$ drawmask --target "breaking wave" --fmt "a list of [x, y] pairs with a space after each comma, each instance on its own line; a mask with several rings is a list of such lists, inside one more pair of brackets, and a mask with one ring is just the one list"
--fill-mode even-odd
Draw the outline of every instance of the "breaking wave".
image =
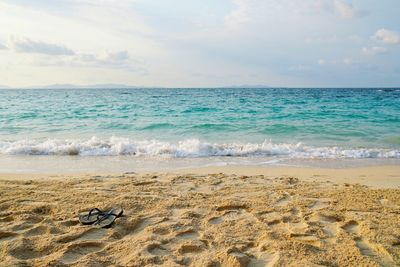
[[181, 158], [190, 157], [194, 158], [199, 157], [229, 156], [244, 157], [270, 156], [296, 158], [352, 158], [356, 159], [369, 158], [400, 158], [400, 150], [392, 149], [352, 148], [330, 147], [318, 147], [308, 146], [301, 143], [293, 144], [274, 144], [268, 141], [259, 144], [253, 143], [230, 143], [222, 144], [203, 142], [197, 139], [190, 139], [181, 141], [174, 143], [155, 140], [149, 140], [137, 141], [127, 138], [113, 137], [106, 139], [102, 139], [95, 137], [85, 140], [72, 139], [60, 140], [56, 139], [36, 140], [0, 141], [0, 154], [7, 155], [66, 155], [89, 156], [118, 156], [127, 155], [139, 157], [172, 157]]

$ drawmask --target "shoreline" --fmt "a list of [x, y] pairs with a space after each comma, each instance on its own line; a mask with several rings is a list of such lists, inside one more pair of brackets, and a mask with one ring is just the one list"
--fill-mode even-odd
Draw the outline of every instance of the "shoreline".
[[270, 166], [266, 167], [252, 166], [216, 166], [192, 168], [182, 168], [173, 170], [162, 171], [156, 170], [152, 171], [126, 172], [97, 172], [55, 173], [34, 173], [0, 172], [0, 180], [36, 180], [59, 179], [83, 179], [94, 176], [117, 177], [127, 174], [132, 174], [145, 175], [149, 174], [158, 175], [169, 175], [171, 174], [184, 175], [188, 174], [193, 175], [202, 175], [222, 173], [229, 175], [245, 175], [249, 176], [256, 175], [263, 175], [268, 178], [281, 177], [295, 177], [303, 181], [312, 182], [324, 182], [328, 181], [332, 183], [349, 184], [358, 184], [368, 186], [374, 188], [400, 188], [400, 166], [394, 165], [377, 165], [379, 166], [359, 167], [333, 168], [299, 167], [291, 167]]
[[177, 171], [189, 169], [212, 168], [217, 168], [221, 167], [228, 168], [246, 167], [257, 168], [305, 168], [328, 169], [339, 169], [387, 166], [400, 166], [400, 159], [351, 159], [347, 158], [339, 159], [322, 159], [318, 158], [310, 159], [300, 159], [280, 157], [198, 157], [193, 158], [147, 157], [111, 156], [34, 156], [0, 155], [0, 173], [41, 174], [69, 174], [73, 175], [79, 173], [110, 173], [115, 174], [129, 172], [136, 172], [140, 173], [149, 172], [162, 172]]

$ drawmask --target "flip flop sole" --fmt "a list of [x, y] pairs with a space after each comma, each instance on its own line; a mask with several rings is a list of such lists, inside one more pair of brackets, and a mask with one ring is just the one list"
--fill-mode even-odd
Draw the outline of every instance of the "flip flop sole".
[[107, 228], [111, 226], [114, 222], [117, 217], [117, 215], [113, 214], [108, 214], [101, 218], [93, 224], [94, 227], [99, 228]]
[[111, 213], [115, 214], [118, 218], [119, 217], [123, 215], [123, 209], [120, 207], [115, 207], [117, 208], [113, 208], [111, 211]]

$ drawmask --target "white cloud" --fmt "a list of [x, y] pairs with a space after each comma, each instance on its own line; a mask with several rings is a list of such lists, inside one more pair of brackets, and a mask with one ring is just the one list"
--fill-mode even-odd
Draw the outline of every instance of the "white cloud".
[[72, 62], [83, 65], [97, 66], [104, 67], [108, 66], [111, 67], [128, 67], [132, 65], [130, 60], [129, 53], [125, 50], [121, 51], [105, 51], [98, 55], [94, 54], [78, 54]]
[[26, 53], [33, 53], [49, 55], [57, 56], [62, 55], [66, 55], [68, 56], [75, 55], [75, 52], [63, 45], [43, 42], [41, 41], [36, 41], [26, 38], [10, 38], [10, 44], [13, 49], [17, 52]]
[[397, 32], [389, 30], [382, 28], [377, 31], [373, 37], [373, 39], [375, 39], [384, 43], [389, 44], [400, 44], [400, 34]]
[[[63, 45], [48, 43], [41, 41], [34, 41], [28, 38], [21, 38], [11, 37], [9, 40], [9, 45], [15, 52], [37, 54], [33, 61], [40, 65], [66, 65], [73, 66], [96, 67], [119, 68], [131, 68], [133, 62], [130, 58], [128, 51], [124, 50], [116, 51], [104, 51], [100, 53], [85, 53], [74, 51]], [[2, 44], [0, 42], [0, 49], [7, 49], [7, 47], [2, 48]], [[63, 57], [53, 57], [55, 56], [65, 56]]]
[[5, 44], [0, 43], [0, 50], [3, 50], [4, 48], [4, 50], [8, 48], [4, 45]]
[[374, 47], [364, 47], [362, 48], [362, 52], [366, 55], [375, 55], [382, 54], [387, 52], [387, 49], [384, 47], [372, 46]]
[[318, 62], [319, 65], [325, 65], [326, 61], [323, 59], [319, 59]]
[[251, 5], [247, 2], [243, 0], [233, 0], [233, 2], [236, 6], [236, 8], [230, 13], [225, 17], [225, 24], [228, 28], [232, 29], [236, 29], [238, 28], [247, 22], [251, 21], [250, 15], [251, 11]]
[[127, 51], [123, 51], [112, 52], [108, 51], [103, 52], [99, 57], [100, 62], [101, 61], [108, 62], [121, 62], [125, 61], [129, 59], [129, 55]]
[[347, 19], [351, 19], [359, 16], [363, 14], [362, 13], [354, 8], [354, 6], [348, 3], [347, 3], [343, 0], [334, 0], [333, 2], [333, 6], [336, 13], [337, 14], [341, 17]]
[[74, 55], [69, 57], [43, 58], [37, 58], [35, 62], [37, 65], [44, 66], [57, 66], [78, 67], [89, 68], [122, 70], [132, 72], [136, 72], [145, 73], [148, 71], [142, 66], [142, 62], [130, 58], [128, 51], [124, 50], [120, 51], [104, 51], [100, 54], [90, 53], [77, 53]]
[[250, 25], [256, 27], [273, 28], [279, 23], [295, 23], [298, 27], [299, 19], [305, 16], [309, 17], [322, 12], [322, 11], [326, 11], [326, 0], [321, 0], [317, 3], [316, 0], [304, 0], [300, 1], [288, 0], [231, 0], [234, 5], [234, 9], [224, 17], [225, 26], [229, 29], [238, 29]]

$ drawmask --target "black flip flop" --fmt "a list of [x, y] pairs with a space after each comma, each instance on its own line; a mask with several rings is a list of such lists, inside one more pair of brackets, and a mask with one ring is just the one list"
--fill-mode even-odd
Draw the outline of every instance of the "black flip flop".
[[116, 218], [120, 217], [123, 213], [123, 209], [121, 208], [114, 208], [112, 209], [106, 213], [100, 214], [97, 216], [97, 220], [93, 225], [98, 228], [106, 228], [111, 226], [114, 222]]
[[98, 215], [103, 214], [104, 214], [104, 212], [97, 208], [94, 208], [90, 210], [88, 214], [83, 214], [79, 215], [79, 220], [82, 224], [87, 225], [92, 224], [96, 222], [98, 218]]
[[93, 224], [97, 221], [103, 216], [107, 215], [108, 214], [112, 214], [116, 216], [116, 217], [120, 217], [123, 213], [123, 209], [120, 207], [116, 207], [118, 208], [113, 208], [107, 211], [101, 211], [100, 209], [96, 208], [91, 209], [88, 214], [83, 214], [79, 215], [79, 220], [82, 224], [87, 225]]

